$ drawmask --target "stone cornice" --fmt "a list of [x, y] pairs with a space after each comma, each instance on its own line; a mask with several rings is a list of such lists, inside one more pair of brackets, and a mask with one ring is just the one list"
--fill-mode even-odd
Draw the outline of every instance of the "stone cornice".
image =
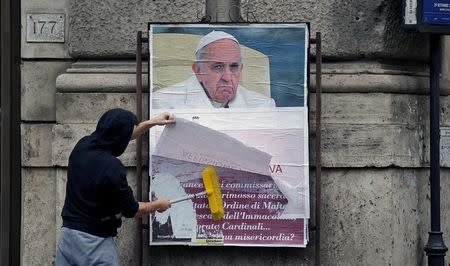
[[[429, 86], [428, 70], [426, 65], [411, 65], [407, 66], [399, 64], [383, 64], [376, 62], [357, 62], [329, 63], [322, 64], [322, 86], [323, 92], [342, 93], [368, 93], [372, 92], [381, 93], [422, 94], [428, 94]], [[131, 61], [80, 61], [73, 64], [71, 68], [65, 73], [59, 76], [56, 81], [57, 91], [61, 93], [72, 93], [76, 92], [93, 93], [104, 93], [108, 92], [119, 93], [131, 93], [135, 91], [136, 82], [135, 71], [135, 62]], [[450, 95], [450, 82], [446, 79], [441, 79], [441, 95]], [[148, 92], [148, 74], [147, 64], [143, 63], [143, 91]], [[315, 92], [315, 67], [312, 63], [311, 68], [310, 91]]]

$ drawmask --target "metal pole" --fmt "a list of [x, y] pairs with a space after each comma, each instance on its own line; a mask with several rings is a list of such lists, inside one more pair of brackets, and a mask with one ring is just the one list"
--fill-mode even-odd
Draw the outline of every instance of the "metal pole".
[[21, 1], [6, 0], [1, 2], [0, 9], [0, 26], [1, 30], [0, 47], [0, 59], [1, 63], [0, 72], [1, 93], [0, 142], [0, 257], [0, 265], [20, 265], [21, 257], [21, 244], [20, 240], [21, 232], [21, 206], [22, 202], [21, 177], [21, 136], [20, 132], [21, 114], [21, 85], [20, 72], [21, 56], [20, 52], [21, 40], [21, 24], [20, 19]]
[[428, 258], [428, 265], [433, 266], [444, 265], [444, 260], [445, 254], [448, 249], [444, 244], [441, 230], [440, 217], [440, 157], [439, 115], [439, 80], [441, 61], [440, 63], [441, 50], [440, 35], [436, 34], [432, 34], [430, 37], [430, 55], [431, 59], [430, 68], [430, 186], [431, 208], [431, 229], [429, 232], [429, 239], [424, 249]]
[[321, 91], [322, 93], [321, 84], [321, 66], [322, 62], [321, 47], [321, 33], [316, 31], [316, 38], [315, 42], [316, 46], [316, 91], [315, 89], [316, 97], [316, 136], [315, 147], [316, 155], [315, 162], [316, 168], [315, 185], [316, 201], [315, 221], [316, 225], [315, 244], [315, 265], [320, 266], [320, 242], [321, 214]]
[[[137, 36], [136, 59], [136, 114], [138, 122], [142, 122], [142, 31], [138, 31]], [[140, 203], [142, 200], [142, 142], [142, 138], [140, 135], [136, 140], [136, 162], [137, 192], [137, 199]], [[142, 222], [142, 218], [136, 218], [137, 230], [138, 252], [138, 265], [143, 266], [143, 255]]]

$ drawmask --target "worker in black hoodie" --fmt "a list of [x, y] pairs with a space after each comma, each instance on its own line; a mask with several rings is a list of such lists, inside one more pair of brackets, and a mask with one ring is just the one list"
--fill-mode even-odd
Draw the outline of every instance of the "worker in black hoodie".
[[63, 221], [57, 248], [56, 265], [118, 265], [118, 256], [117, 247], [112, 237], [117, 236], [117, 230], [122, 224], [122, 216], [129, 218], [141, 216], [155, 211], [163, 211], [170, 207], [170, 202], [166, 199], [160, 199], [150, 202], [137, 202], [127, 182], [126, 169], [118, 158], [125, 150], [130, 140], [134, 139], [144, 133], [151, 127], [157, 125], [165, 125], [175, 123], [170, 117], [169, 113], [165, 112], [149, 120], [137, 124], [136, 116], [131, 112], [121, 109], [112, 109], [103, 114], [98, 123], [95, 131], [90, 135], [79, 140], [70, 154], [67, 175], [66, 197], [61, 216]]

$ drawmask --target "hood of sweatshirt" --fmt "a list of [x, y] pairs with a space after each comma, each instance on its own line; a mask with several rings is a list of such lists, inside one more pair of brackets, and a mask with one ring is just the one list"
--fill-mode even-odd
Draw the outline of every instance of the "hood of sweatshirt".
[[111, 152], [111, 154], [117, 157], [121, 155], [125, 150], [131, 138], [134, 127], [137, 123], [137, 117], [131, 112], [123, 109], [117, 108], [116, 109], [112, 109], [104, 113], [99, 120], [95, 131], [89, 136], [90, 143], [97, 147]]

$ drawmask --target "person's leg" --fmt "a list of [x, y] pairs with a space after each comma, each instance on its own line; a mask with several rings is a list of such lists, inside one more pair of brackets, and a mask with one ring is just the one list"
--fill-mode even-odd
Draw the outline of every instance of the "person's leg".
[[117, 247], [112, 237], [103, 238], [83, 232], [63, 227], [61, 230], [60, 236], [58, 242], [56, 258], [56, 266], [77, 265], [81, 265], [85, 266], [94, 265], [99, 266], [103, 265], [107, 266], [114, 265], [118, 265], [119, 260]]
[[71, 256], [71, 242], [69, 238], [70, 238], [70, 231], [69, 233], [65, 227], [61, 228], [60, 233], [58, 240], [56, 253], [55, 264], [57, 266], [68, 266], [73, 265], [70, 258]]
[[112, 237], [107, 237], [109, 238], [104, 238], [92, 252], [90, 255], [90, 262], [94, 265], [112, 265], [116, 266], [119, 265], [119, 260], [117, 247]]

